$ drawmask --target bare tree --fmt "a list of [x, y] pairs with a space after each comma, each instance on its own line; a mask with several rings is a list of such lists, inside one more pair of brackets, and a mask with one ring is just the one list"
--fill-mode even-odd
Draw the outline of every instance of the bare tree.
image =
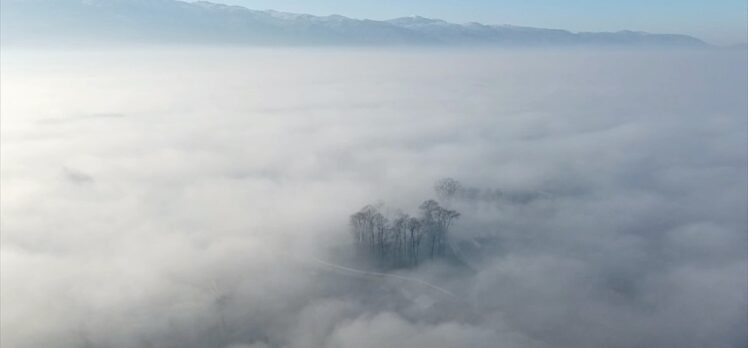
[[434, 188], [436, 192], [437, 197], [439, 201], [445, 204], [449, 205], [456, 195], [462, 191], [463, 189], [462, 185], [456, 180], [451, 178], [440, 179], [435, 185]]
[[408, 244], [409, 247], [408, 252], [408, 257], [411, 265], [417, 265], [419, 262], [419, 251], [423, 235], [422, 224], [420, 220], [414, 217], [409, 217], [406, 223], [406, 227], [408, 231], [408, 235], [409, 239]]
[[429, 247], [430, 257], [444, 256], [445, 251], [445, 246], [447, 243], [447, 232], [454, 219], [460, 216], [458, 212], [441, 207], [435, 200], [427, 200], [421, 204], [419, 208], [421, 212], [421, 221], [429, 238]]
[[350, 217], [351, 231], [355, 244], [359, 250], [376, 258], [380, 265], [391, 267], [415, 266], [422, 261], [422, 250], [430, 258], [441, 257], [445, 255], [448, 235], [446, 234], [452, 223], [460, 214], [453, 210], [443, 208], [435, 200], [428, 200], [419, 205], [420, 216], [416, 218], [403, 213], [397, 213], [391, 221], [380, 212], [378, 208], [368, 205]]
[[375, 245], [376, 241], [376, 237], [375, 232], [378, 224], [383, 217], [381, 213], [379, 213], [378, 209], [371, 205], [367, 205], [358, 212], [352, 215], [350, 219], [355, 241], [360, 247], [371, 247]]
[[407, 243], [408, 236], [406, 232], [407, 228], [407, 223], [410, 217], [406, 214], [400, 212], [393, 221], [391, 228], [393, 262], [397, 265], [400, 266], [404, 265], [407, 261], [408, 248]]

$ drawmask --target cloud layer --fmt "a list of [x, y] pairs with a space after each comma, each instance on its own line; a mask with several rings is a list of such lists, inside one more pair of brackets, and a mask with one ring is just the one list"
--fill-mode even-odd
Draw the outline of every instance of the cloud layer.
[[[2, 52], [2, 167], [1, 343], [5, 347], [415, 347], [745, 347], [748, 304], [746, 114], [747, 77], [744, 52], [488, 51], [243, 50], [186, 48], [168, 51]], [[349, 265], [347, 217], [365, 204], [381, 200], [396, 208], [413, 207], [432, 194], [433, 182], [450, 176], [479, 191], [502, 190], [502, 197], [465, 197], [452, 203], [462, 214], [452, 234], [470, 269], [432, 263], [397, 275], [430, 282], [456, 295], [455, 299], [410, 281], [354, 275], [326, 267], [320, 261]]]

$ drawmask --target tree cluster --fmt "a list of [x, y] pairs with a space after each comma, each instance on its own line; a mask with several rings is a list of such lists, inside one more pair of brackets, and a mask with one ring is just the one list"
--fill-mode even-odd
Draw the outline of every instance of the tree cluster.
[[444, 208], [433, 200], [427, 200], [420, 205], [418, 216], [413, 216], [403, 213], [397, 213], [392, 219], [388, 218], [376, 207], [368, 205], [350, 217], [351, 229], [355, 244], [359, 251], [374, 257], [382, 266], [396, 268], [414, 266], [425, 260], [442, 257], [447, 253], [448, 237], [448, 231], [454, 220], [460, 216], [458, 212]]
[[464, 186], [455, 179], [447, 178], [439, 181], [435, 184], [434, 188], [439, 201], [448, 205], [452, 203], [460, 201], [475, 202], [505, 202], [519, 204], [526, 204], [539, 199], [546, 199], [551, 197], [549, 193], [541, 191], [516, 190], [504, 191], [497, 189], [468, 187]]

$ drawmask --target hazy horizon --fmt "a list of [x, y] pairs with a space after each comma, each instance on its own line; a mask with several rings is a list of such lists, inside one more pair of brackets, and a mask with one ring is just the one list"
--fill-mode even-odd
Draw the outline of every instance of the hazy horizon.
[[570, 27], [539, 24], [534, 26], [499, 25], [495, 22], [478, 23], [474, 21], [451, 23], [443, 21], [439, 18], [405, 17], [376, 20], [334, 16], [315, 17], [302, 13], [283, 13], [257, 10], [250, 7], [230, 7], [217, 2], [189, 2], [172, 0], [126, 1], [97, 0], [93, 1], [70, 0], [63, 2], [48, 0], [10, 0], [2, 3], [2, 45], [9, 46], [114, 44], [132, 43], [171, 44], [213, 44], [279, 46], [287, 45], [300, 46], [418, 46], [441, 45], [475, 47], [486, 46], [509, 47], [580, 47], [584, 46], [605, 47], [685, 47], [732, 46], [723, 40], [710, 42], [676, 31], [647, 31], [635, 25], [598, 31], [575, 30]]
[[428, 1], [387, 1], [367, 2], [328, 1], [321, 3], [308, 3], [295, 1], [237, 0], [218, 0], [213, 1], [262, 10], [269, 9], [288, 12], [305, 13], [321, 16], [337, 14], [357, 18], [367, 18], [381, 20], [417, 15], [425, 17], [438, 18], [457, 23], [479, 22], [487, 24], [508, 25], [562, 29], [578, 32], [613, 32], [621, 30], [629, 30], [690, 35], [714, 44], [727, 46], [748, 43], [748, 3], [740, 0], [733, 0], [710, 3], [707, 11], [703, 2], [669, 0], [656, 2], [630, 1], [626, 2], [573, 0], [560, 3], [549, 1], [498, 2], [478, 0], [457, 2], [448, 0]]

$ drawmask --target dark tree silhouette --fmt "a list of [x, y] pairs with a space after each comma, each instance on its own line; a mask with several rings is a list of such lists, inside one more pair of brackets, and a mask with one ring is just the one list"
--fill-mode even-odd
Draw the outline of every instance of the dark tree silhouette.
[[367, 205], [350, 217], [351, 232], [356, 246], [359, 252], [375, 258], [382, 266], [395, 268], [416, 266], [427, 258], [432, 259], [445, 256], [448, 243], [448, 231], [454, 220], [460, 216], [458, 212], [444, 208], [434, 200], [427, 200], [420, 205], [418, 218], [404, 213], [397, 213], [391, 221], [375, 207], [371, 205]]

